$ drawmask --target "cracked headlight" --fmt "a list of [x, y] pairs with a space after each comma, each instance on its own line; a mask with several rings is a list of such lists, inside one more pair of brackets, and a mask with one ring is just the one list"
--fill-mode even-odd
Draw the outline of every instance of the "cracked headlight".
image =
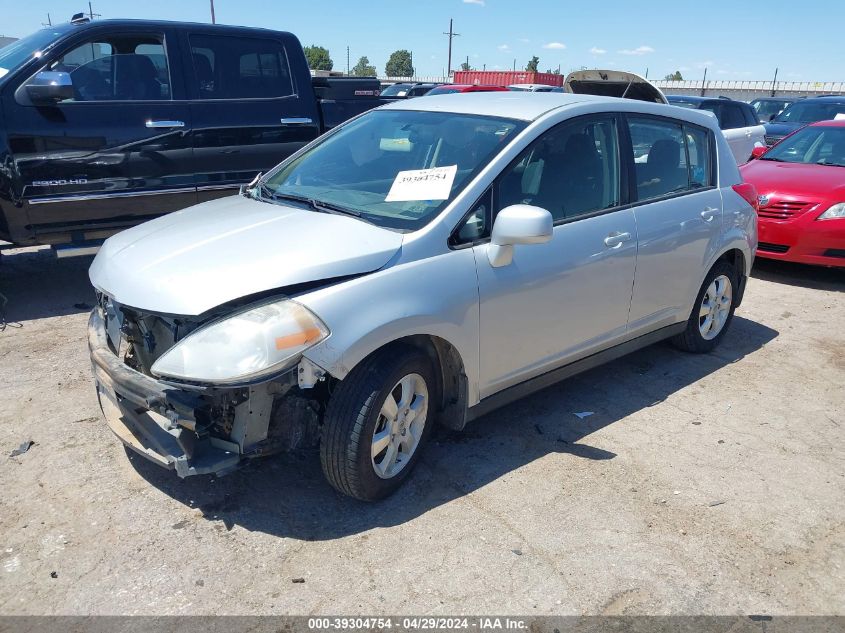
[[297, 362], [302, 352], [329, 336], [329, 330], [318, 317], [301, 305], [291, 300], [283, 300], [250, 308], [207, 325], [191, 333], [166, 352], [153, 364], [151, 371], [155, 376], [222, 384], [247, 382], [278, 372]]

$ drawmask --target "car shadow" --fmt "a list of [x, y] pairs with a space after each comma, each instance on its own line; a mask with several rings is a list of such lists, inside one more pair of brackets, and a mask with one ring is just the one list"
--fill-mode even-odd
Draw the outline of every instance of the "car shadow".
[[3, 250], [0, 266], [0, 304], [5, 296], [5, 318], [10, 325], [19, 325], [31, 320], [91, 311], [94, 304], [95, 296], [87, 274], [94, 257], [86, 256], [58, 259], [49, 248], [26, 248], [26, 249]]
[[666, 343], [657, 344], [548, 388], [470, 423], [462, 434], [438, 429], [406, 484], [390, 498], [369, 505], [336, 493], [323, 478], [317, 452], [277, 456], [255, 461], [226, 477], [205, 476], [179, 480], [173, 472], [166, 471], [127, 450], [135, 470], [151, 484], [188, 507], [198, 508], [206, 519], [265, 533], [303, 540], [328, 540], [356, 534], [375, 528], [399, 525], [466, 494], [550, 453], [567, 453], [586, 460], [609, 460], [626, 447], [603, 444], [599, 447], [584, 440], [593, 433], [640, 410], [659, 403], [686, 386], [760, 349], [779, 334], [776, 330], [737, 316], [723, 343], [714, 354], [696, 355], [681, 353]]
[[845, 292], [845, 268], [835, 268], [768, 259], [759, 258], [755, 259], [751, 277], [772, 282], [813, 289], [840, 292]]

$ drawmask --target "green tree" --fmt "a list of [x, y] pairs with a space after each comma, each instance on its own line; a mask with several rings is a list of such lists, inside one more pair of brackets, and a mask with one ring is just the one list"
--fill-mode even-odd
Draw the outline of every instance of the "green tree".
[[469, 71], [473, 70], [473, 69], [470, 64], [466, 62], [462, 62], [461, 65], [461, 70], [464, 71]]
[[376, 68], [372, 64], [371, 66], [367, 56], [361, 56], [356, 65], [351, 69], [351, 73], [353, 76], [366, 77], [376, 76]]
[[669, 74], [664, 77], [664, 80], [671, 81], [682, 81], [683, 77], [680, 71], [678, 70], [673, 73]]
[[538, 56], [533, 56], [526, 66], [525, 70], [529, 72], [538, 72], [539, 60]]
[[409, 51], [404, 49], [400, 49], [391, 54], [385, 68], [386, 75], [390, 77], [411, 77], [413, 74], [411, 55]]
[[304, 51], [310, 70], [323, 70], [328, 71], [333, 69], [333, 62], [330, 57], [328, 49], [315, 45], [304, 47]]

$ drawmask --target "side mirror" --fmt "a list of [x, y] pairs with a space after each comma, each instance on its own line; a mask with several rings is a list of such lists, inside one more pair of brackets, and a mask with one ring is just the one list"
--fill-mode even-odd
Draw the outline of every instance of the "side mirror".
[[763, 146], [755, 146], [752, 150], [751, 155], [751, 159], [757, 159], [764, 155], [768, 150], [770, 148]]
[[26, 85], [27, 94], [34, 105], [54, 105], [61, 101], [74, 98], [74, 94], [72, 81], [69, 72], [40, 71]]
[[492, 231], [491, 242], [488, 247], [488, 258], [492, 267], [502, 267], [511, 263], [513, 256], [513, 246], [517, 244], [536, 244], [549, 242], [553, 235], [553, 219], [551, 213], [544, 209], [534, 206], [522, 204], [508, 206], [501, 210], [496, 217]]

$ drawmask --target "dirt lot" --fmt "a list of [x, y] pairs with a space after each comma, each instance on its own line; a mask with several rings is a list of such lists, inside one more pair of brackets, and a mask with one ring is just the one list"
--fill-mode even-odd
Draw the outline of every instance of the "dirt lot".
[[[85, 325], [92, 298], [86, 273], [90, 260], [55, 261], [46, 250], [7, 251], [0, 272], [0, 290], [8, 299], [9, 327], [0, 333], [0, 614], [288, 614], [341, 613], [370, 615], [414, 613], [631, 614], [708, 613], [843, 614], [845, 607], [845, 272], [760, 263], [724, 345], [713, 355], [690, 357], [661, 344], [585, 374], [479, 420], [460, 436], [437, 435], [408, 486], [386, 502], [367, 506], [339, 496], [324, 482], [316, 455], [271, 458], [222, 479], [207, 477], [183, 481], [127, 454], [100, 420], [87, 360]], [[9, 457], [10, 451], [31, 438], [35, 443], [24, 455]], [[595, 412], [582, 420], [574, 412]]]

